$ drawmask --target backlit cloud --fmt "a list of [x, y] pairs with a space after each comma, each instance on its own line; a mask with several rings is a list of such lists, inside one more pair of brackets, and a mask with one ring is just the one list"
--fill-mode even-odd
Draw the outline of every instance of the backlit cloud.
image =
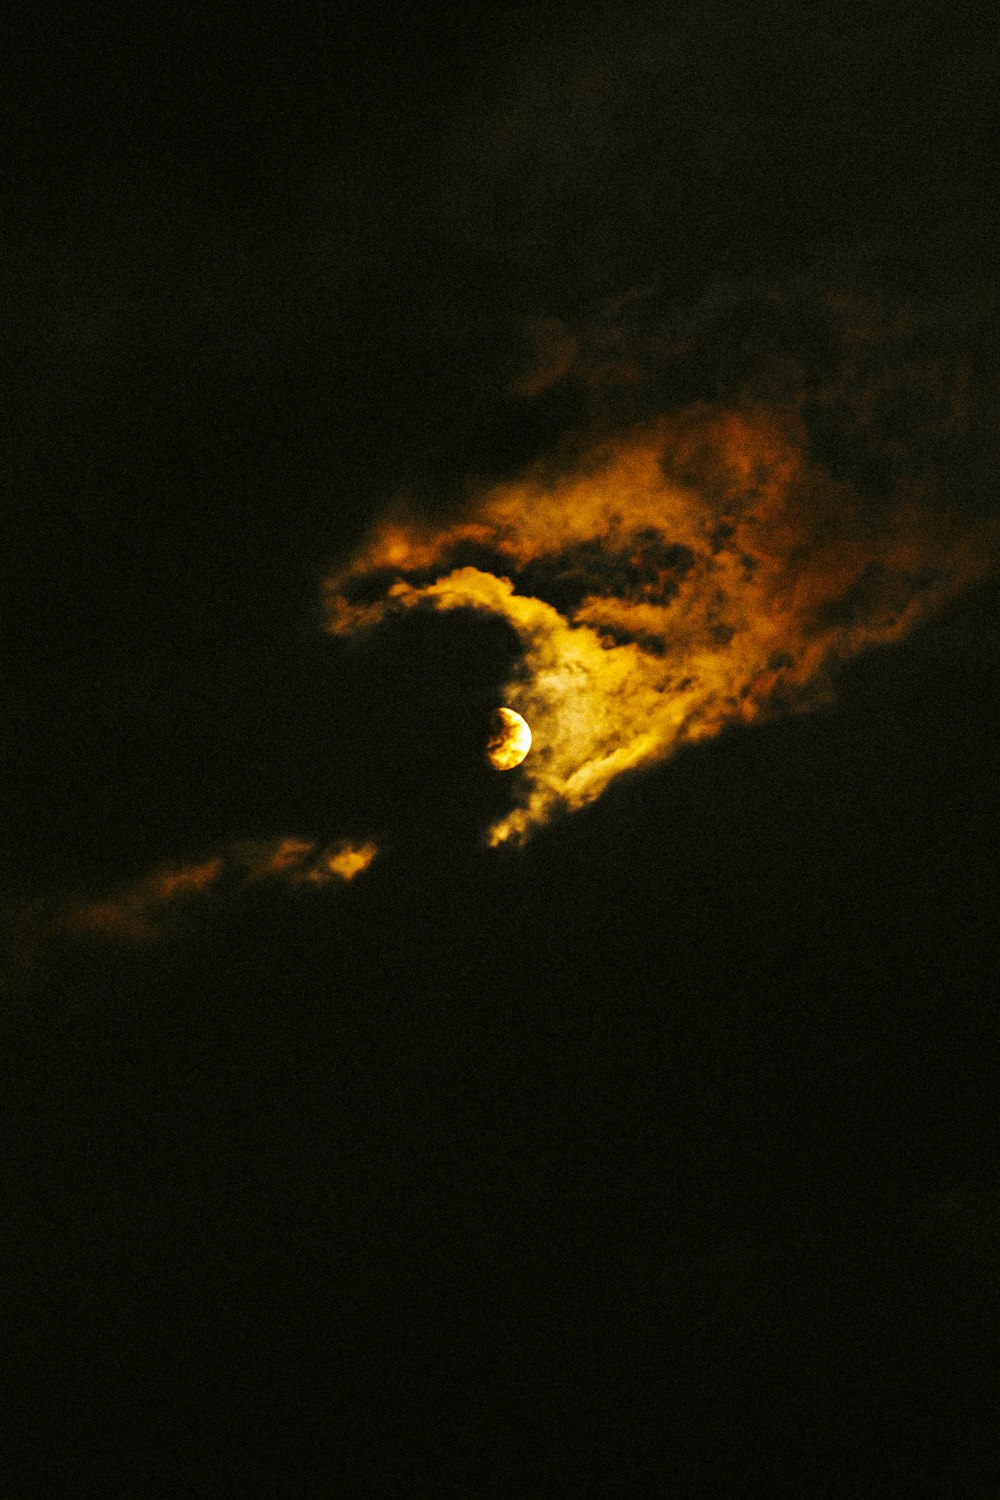
[[503, 700], [527, 719], [534, 737], [513, 809], [488, 831], [491, 844], [521, 839], [557, 812], [591, 804], [620, 773], [662, 760], [679, 746], [778, 712], [804, 709], [828, 699], [836, 666], [868, 647], [897, 640], [941, 604], [988, 571], [995, 551], [995, 528], [952, 519], [928, 503], [920, 486], [899, 484], [889, 503], [867, 505], [857, 488], [812, 458], [804, 419], [792, 405], [744, 399], [726, 404], [701, 402], [580, 441], [514, 480], [482, 487], [459, 518], [436, 524], [398, 509], [377, 525], [354, 557], [327, 582], [326, 605], [329, 631], [345, 636], [375, 625], [389, 613], [417, 609], [486, 611], [507, 620], [519, 636], [523, 654]]

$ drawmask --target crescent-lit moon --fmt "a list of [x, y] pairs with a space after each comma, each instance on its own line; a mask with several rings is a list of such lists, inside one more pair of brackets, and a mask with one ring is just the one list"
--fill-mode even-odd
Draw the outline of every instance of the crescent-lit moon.
[[490, 733], [486, 749], [487, 757], [493, 767], [499, 770], [512, 769], [522, 762], [531, 748], [532, 738], [530, 727], [521, 715], [505, 706], [494, 710], [491, 716]]

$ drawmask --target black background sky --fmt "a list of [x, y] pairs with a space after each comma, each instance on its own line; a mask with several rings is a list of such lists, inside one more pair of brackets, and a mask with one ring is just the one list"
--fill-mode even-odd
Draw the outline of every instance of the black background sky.
[[[477, 837], [507, 793], [476, 759], [475, 734], [511, 664], [511, 642], [482, 622], [412, 618], [354, 650], [319, 633], [318, 584], [400, 486], [443, 508], [465, 476], [511, 474], [582, 418], [572, 391], [533, 404], [511, 394], [539, 319], [586, 327], [638, 292], [658, 307], [699, 306], [722, 283], [834, 282], [912, 309], [993, 306], [997, 236], [996, 39], [982, 11], [789, 4], [723, 7], [304, 10], [264, 20], [231, 7], [147, 7], [124, 22], [22, 7], [5, 119], [2, 252], [5, 355], [3, 886], [9, 905], [63, 890], [98, 892], [237, 836], [378, 837], [380, 861], [353, 885], [314, 897], [272, 888], [202, 908], [158, 946], [60, 950], [3, 996], [5, 1343], [12, 1431], [27, 1438], [7, 1494], [740, 1495], [982, 1494], [995, 1460], [1000, 1236], [997, 1109], [997, 589], [981, 587], [905, 643], [850, 666], [831, 709], [722, 737], [628, 781], [519, 851], [486, 852]], [[960, 508], [990, 512], [995, 478], [983, 436], [942, 470]], [[734, 358], [723, 331], [682, 394], [712, 400]], [[981, 333], [974, 394], [995, 389], [996, 369]]]

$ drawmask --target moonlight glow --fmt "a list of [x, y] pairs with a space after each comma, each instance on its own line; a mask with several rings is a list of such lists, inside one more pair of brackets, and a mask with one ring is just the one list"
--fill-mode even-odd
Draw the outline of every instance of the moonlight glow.
[[[329, 630], [343, 637], [368, 629], [389, 615], [409, 610], [477, 611], [504, 619], [520, 639], [521, 658], [504, 691], [529, 716], [537, 746], [517, 783], [513, 807], [486, 832], [489, 844], [523, 840], [560, 811], [573, 811], [594, 802], [618, 776], [666, 759], [680, 746], [771, 715], [828, 702], [838, 666], [865, 649], [897, 640], [988, 569], [997, 541], [988, 525], [978, 531], [906, 494], [878, 509], [814, 461], [803, 420], [793, 410], [759, 407], [735, 410], [698, 404], [570, 449], [468, 499], [465, 510], [441, 525], [398, 509], [377, 524], [354, 558], [326, 584]], [[509, 735], [521, 716], [505, 708], [488, 756], [498, 770], [517, 765], [528, 742]]]
[[531, 748], [532, 738], [530, 727], [521, 715], [505, 706], [495, 710], [491, 718], [491, 731], [487, 746], [487, 756], [493, 766], [499, 770], [513, 769], [523, 761]]

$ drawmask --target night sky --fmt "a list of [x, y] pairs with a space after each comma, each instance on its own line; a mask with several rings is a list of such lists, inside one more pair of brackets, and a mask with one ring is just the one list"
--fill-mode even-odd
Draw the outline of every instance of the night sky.
[[[998, 556], [998, 41], [987, 8], [776, 4], [297, 9], [263, 20], [248, 8], [166, 5], [119, 20], [20, 6], [3, 130], [2, 752], [3, 1341], [13, 1497], [107, 1495], [831, 1497], [989, 1494], [997, 1478], [1000, 1311]], [[763, 404], [797, 413], [807, 451], [876, 533], [899, 504], [924, 504], [981, 565], [899, 640], [845, 659], [827, 691], [689, 744], [535, 829], [523, 847], [483, 842], [517, 792], [482, 759], [485, 723], [518, 665], [518, 637], [495, 616], [415, 610], [344, 640], [325, 631], [321, 593], [400, 494], [429, 528], [452, 526], [470, 495], [654, 417]], [[81, 934], [54, 915], [135, 887], [150, 871], [280, 839], [377, 844], [377, 859], [347, 884], [235, 879], [177, 907], [141, 942]]]

